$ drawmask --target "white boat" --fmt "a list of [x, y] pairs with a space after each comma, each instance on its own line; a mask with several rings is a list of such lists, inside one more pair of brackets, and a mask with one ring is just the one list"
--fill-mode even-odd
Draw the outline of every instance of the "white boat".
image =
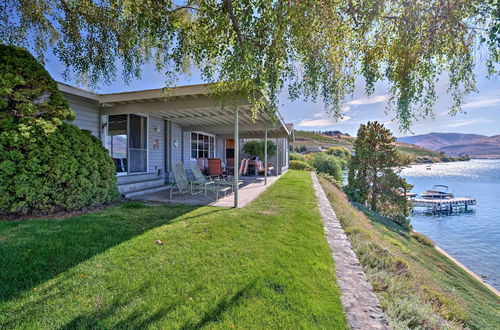
[[424, 192], [420, 194], [423, 199], [450, 199], [455, 197], [452, 193], [448, 192], [449, 187], [445, 185], [434, 185], [432, 189]]

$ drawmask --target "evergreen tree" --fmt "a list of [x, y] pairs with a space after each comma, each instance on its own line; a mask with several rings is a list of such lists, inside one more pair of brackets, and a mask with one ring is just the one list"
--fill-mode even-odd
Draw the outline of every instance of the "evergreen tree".
[[375, 121], [360, 126], [354, 143], [355, 153], [349, 163], [349, 172], [347, 192], [352, 199], [367, 206], [372, 210], [401, 221], [406, 218], [411, 210], [411, 205], [403, 193], [411, 187], [405, 179], [399, 176], [400, 170], [411, 163], [409, 159], [398, 152], [395, 147], [396, 139], [389, 130], [379, 123]]

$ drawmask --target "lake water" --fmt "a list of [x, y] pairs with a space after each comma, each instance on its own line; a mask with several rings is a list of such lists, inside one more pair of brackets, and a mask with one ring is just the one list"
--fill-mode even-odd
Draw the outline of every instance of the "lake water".
[[412, 192], [419, 193], [432, 188], [434, 184], [441, 184], [449, 186], [450, 191], [457, 197], [474, 197], [477, 201], [477, 205], [470, 207], [474, 211], [467, 213], [456, 213], [452, 215], [426, 215], [420, 212], [412, 214], [411, 218], [413, 227], [417, 231], [425, 234], [434, 240], [436, 244], [458, 260], [478, 275], [486, 276], [485, 281], [500, 289], [500, 160], [473, 160], [466, 162], [440, 163], [431, 165], [431, 170], [426, 169], [427, 165], [415, 165], [402, 171], [402, 174], [410, 184], [414, 185]]

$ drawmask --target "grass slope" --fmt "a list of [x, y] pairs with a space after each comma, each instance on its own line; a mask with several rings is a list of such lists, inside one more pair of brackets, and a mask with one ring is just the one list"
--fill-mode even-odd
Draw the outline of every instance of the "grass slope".
[[[250, 205], [242, 209], [184, 206], [147, 206], [137, 203], [128, 203], [105, 210], [68, 219], [37, 220], [20, 222], [0, 222], [0, 328], [183, 328], [307, 328], [311, 327], [345, 329], [346, 324], [335, 279], [334, 265], [325, 238], [309, 173], [290, 171]], [[164, 245], [155, 244], [160, 239]]]
[[363, 212], [351, 205], [344, 194], [330, 182], [321, 177], [321, 182], [350, 241], [390, 320], [390, 324], [393, 329], [422, 328], [455, 328], [468, 327], [474, 329], [497, 329], [500, 318], [500, 299], [483, 285], [434, 248], [431, 241], [419, 233], [409, 233], [393, 222], [358, 206]]

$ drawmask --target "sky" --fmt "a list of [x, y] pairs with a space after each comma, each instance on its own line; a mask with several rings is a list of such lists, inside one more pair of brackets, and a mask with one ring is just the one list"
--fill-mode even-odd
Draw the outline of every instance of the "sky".
[[[368, 98], [364, 92], [364, 84], [362, 79], [358, 79], [354, 93], [348, 96], [343, 106], [345, 116], [339, 120], [332, 119], [325, 111], [322, 102], [305, 102], [301, 100], [289, 101], [286, 89], [281, 93], [279, 110], [287, 122], [294, 123], [295, 129], [319, 131], [338, 130], [354, 136], [360, 124], [376, 120], [386, 125], [397, 137], [434, 132], [448, 132], [481, 134], [490, 136], [500, 134], [500, 77], [486, 78], [484, 65], [478, 63], [476, 71], [478, 92], [466, 97], [463, 107], [464, 112], [451, 117], [447, 112], [452, 100], [450, 95], [446, 92], [447, 86], [447, 80], [445, 76], [441, 77], [436, 87], [438, 98], [434, 108], [435, 118], [420, 119], [412, 124], [411, 132], [400, 132], [398, 123], [393, 120], [395, 113], [386, 113], [388, 85], [383, 83], [376, 85], [375, 93]], [[143, 69], [142, 79], [133, 80], [130, 84], [126, 85], [118, 74], [114, 84], [98, 86], [96, 92], [103, 93], [121, 92], [165, 87], [165, 77], [160, 73], [156, 72], [152, 66], [146, 65]], [[49, 54], [45, 67], [57, 81], [84, 88], [86, 86], [78, 86], [75, 81], [65, 81], [61, 75], [64, 68], [55, 57]], [[177, 86], [204, 83], [195, 71], [189, 76], [180, 76], [176, 84]]]

